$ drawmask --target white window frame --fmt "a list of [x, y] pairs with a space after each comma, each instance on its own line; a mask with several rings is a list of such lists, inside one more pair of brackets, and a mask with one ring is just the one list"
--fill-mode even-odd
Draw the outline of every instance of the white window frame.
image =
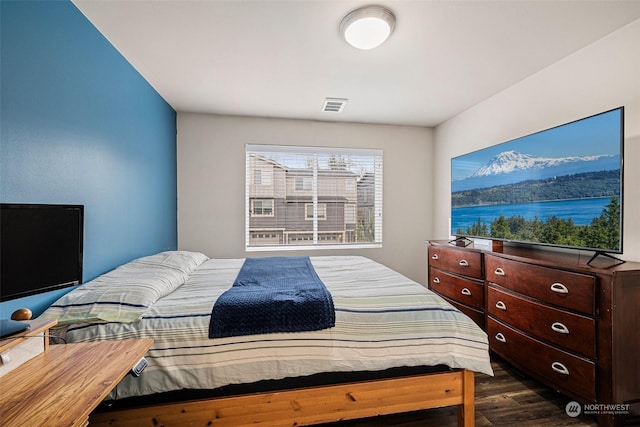
[[[378, 149], [357, 149], [301, 146], [283, 146], [249, 144], [245, 146], [246, 159], [245, 222], [245, 251], [288, 251], [326, 249], [345, 249], [378, 248], [382, 247], [383, 228], [382, 222], [383, 156], [383, 151]], [[300, 160], [304, 166], [313, 170], [312, 188], [307, 191], [303, 180], [303, 190], [298, 190], [295, 181], [292, 191], [302, 191], [311, 192], [312, 201], [310, 205], [314, 207], [315, 213], [313, 221], [313, 241], [308, 244], [298, 244], [292, 245], [285, 243], [271, 246], [250, 244], [250, 220], [253, 208], [250, 198], [250, 187], [254, 178], [251, 168], [252, 163], [250, 159], [254, 156], [271, 157], [275, 158], [280, 157], [300, 156]], [[359, 242], [344, 242], [332, 244], [322, 244], [321, 232], [318, 227], [319, 215], [318, 191], [318, 157], [330, 155], [342, 156], [350, 158], [371, 156], [373, 165], [374, 183], [374, 198], [373, 241]], [[356, 208], [356, 222], [358, 222], [358, 209]], [[305, 220], [307, 215], [307, 209], [305, 205]], [[327, 214], [325, 209], [325, 219]]]
[[[317, 216], [318, 220], [327, 220], [327, 205], [324, 203], [317, 203]], [[305, 220], [314, 220], [314, 203], [305, 203]]]
[[351, 204], [346, 204], [344, 207], [345, 210], [344, 215], [344, 220], [345, 224], [352, 224], [357, 222], [357, 205]]
[[[275, 208], [274, 205], [274, 200], [272, 199], [253, 199], [255, 200], [251, 200], [250, 207], [250, 213], [251, 217], [273, 217]], [[259, 213], [255, 213], [255, 206], [256, 202], [262, 202], [260, 203], [269, 202], [271, 203], [271, 213], [269, 214]], [[264, 206], [261, 206], [261, 208], [264, 212]]]

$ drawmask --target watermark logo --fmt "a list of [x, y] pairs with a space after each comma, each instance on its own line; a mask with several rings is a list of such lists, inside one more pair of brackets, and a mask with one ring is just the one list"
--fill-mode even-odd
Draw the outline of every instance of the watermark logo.
[[565, 406], [565, 411], [568, 416], [573, 418], [577, 417], [583, 413], [586, 415], [629, 415], [630, 404], [588, 404], [582, 405], [575, 401], [571, 401]]
[[570, 417], [577, 417], [581, 414], [582, 410], [582, 406], [578, 402], [574, 401], [571, 401], [566, 405], [565, 410], [566, 414]]
[[595, 415], [628, 415], [630, 410], [630, 404], [586, 404], [583, 408], [584, 414]]

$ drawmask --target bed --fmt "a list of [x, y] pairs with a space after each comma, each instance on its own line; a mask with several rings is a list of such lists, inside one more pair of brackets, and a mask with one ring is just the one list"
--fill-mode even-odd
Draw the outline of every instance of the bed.
[[[473, 425], [473, 372], [492, 375], [486, 334], [470, 319], [429, 290], [381, 264], [360, 256], [322, 256], [309, 258], [315, 272], [330, 293], [335, 311], [335, 326], [318, 330], [280, 332], [209, 338], [213, 306], [232, 285], [246, 260], [240, 259], [210, 259], [198, 252], [171, 251], [137, 259], [77, 288], [52, 305], [41, 317], [57, 319], [59, 325], [54, 332], [68, 342], [138, 338], [154, 338], [154, 345], [147, 356], [148, 366], [140, 377], [128, 376], [118, 385], [110, 397], [117, 409], [92, 415], [91, 425], [279, 425], [305, 425], [458, 404], [460, 425]], [[241, 393], [157, 404], [158, 397], [186, 390], [219, 390], [249, 383]], [[303, 380], [326, 374], [347, 378], [352, 373], [392, 372], [396, 369], [419, 369], [424, 367], [439, 367], [404, 375], [386, 376], [308, 385]], [[288, 380], [285, 389], [252, 389], [251, 385]], [[118, 407], [118, 401], [131, 401], [144, 396], [151, 398], [143, 407]]]

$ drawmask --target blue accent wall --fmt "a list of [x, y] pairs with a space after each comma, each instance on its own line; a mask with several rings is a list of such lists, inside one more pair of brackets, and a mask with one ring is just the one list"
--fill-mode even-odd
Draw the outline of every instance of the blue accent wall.
[[[85, 205], [84, 282], [136, 257], [177, 248], [177, 192], [176, 113], [153, 88], [103, 36], [70, 1], [2, 1], [0, 5], [1, 34], [0, 201], [27, 203], [65, 203]], [[0, 318], [7, 318], [15, 308], [27, 306], [37, 315], [65, 291], [0, 303]]]

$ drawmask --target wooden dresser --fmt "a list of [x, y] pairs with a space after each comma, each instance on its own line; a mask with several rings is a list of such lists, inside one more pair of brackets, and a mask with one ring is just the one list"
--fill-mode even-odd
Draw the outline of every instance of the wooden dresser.
[[[428, 245], [428, 286], [467, 314], [487, 331], [491, 350], [520, 369], [572, 399], [584, 404], [608, 404], [627, 405], [631, 415], [640, 415], [640, 263], [630, 262], [619, 265], [605, 257], [595, 258], [592, 266], [586, 265], [589, 256], [559, 251], [506, 246], [501, 253], [456, 246], [444, 241], [431, 241]], [[600, 425], [621, 425], [625, 417], [600, 407], [594, 407]]]
[[429, 266], [429, 288], [435, 291], [471, 318], [481, 327], [485, 330], [485, 302], [484, 279], [484, 264], [483, 255], [480, 251], [466, 250], [461, 250], [455, 247], [448, 247], [431, 245], [428, 250]]

